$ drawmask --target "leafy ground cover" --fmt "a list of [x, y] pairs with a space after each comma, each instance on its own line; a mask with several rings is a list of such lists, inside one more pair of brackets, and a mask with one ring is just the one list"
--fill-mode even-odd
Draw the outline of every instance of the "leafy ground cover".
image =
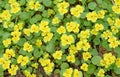
[[120, 0], [0, 0], [0, 77], [120, 77]]

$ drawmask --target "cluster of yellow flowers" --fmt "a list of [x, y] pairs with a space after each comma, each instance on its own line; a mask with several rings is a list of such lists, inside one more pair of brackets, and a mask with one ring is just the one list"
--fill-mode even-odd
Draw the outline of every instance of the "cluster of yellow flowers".
[[70, 45], [70, 44], [74, 43], [74, 37], [71, 35], [63, 34], [61, 37], [61, 42], [62, 46]]
[[101, 77], [105, 77], [104, 76], [105, 71], [102, 69], [101, 68], [97, 74], [97, 76]]
[[57, 4], [58, 10], [59, 11], [61, 15], [63, 15], [68, 12], [68, 9], [67, 8], [69, 7], [69, 3], [64, 1], [62, 2], [61, 2]]
[[66, 28], [68, 32], [72, 32], [77, 33], [79, 32], [79, 24], [75, 22], [69, 22], [67, 23], [66, 24]]
[[28, 9], [35, 10], [36, 11], [40, 9], [41, 3], [40, 5], [39, 1], [34, 2], [36, 1], [32, 0], [29, 0], [31, 1], [28, 1], [28, 4], [26, 9], [27, 9], [28, 12], [30, 10]]
[[29, 52], [33, 50], [32, 44], [31, 46], [28, 42], [25, 42], [23, 46], [24, 46], [23, 49], [24, 51], [28, 51]]
[[11, 10], [10, 9], [11, 13], [16, 13], [20, 11], [21, 10], [20, 6], [18, 2], [14, 1], [15, 2], [10, 2]]
[[73, 77], [71, 76], [76, 77], [81, 77], [80, 71], [77, 70], [79, 69], [75, 69], [73, 70], [72, 68], [68, 68], [68, 70], [67, 68], [63, 74], [64, 77]]
[[46, 20], [44, 20], [40, 22], [39, 27], [40, 31], [42, 31], [42, 35], [44, 38], [44, 42], [47, 42], [51, 40], [53, 36], [53, 33], [50, 32], [50, 29], [48, 25], [50, 23]]
[[29, 61], [29, 57], [27, 56], [19, 55], [17, 59], [17, 63], [21, 65], [21, 66], [25, 66]]
[[57, 51], [54, 53], [53, 54], [54, 59], [56, 59], [60, 60], [62, 57], [62, 51]]
[[16, 65], [11, 65], [11, 68], [8, 69], [8, 72], [12, 75], [16, 75], [18, 68], [18, 66]]
[[24, 73], [26, 77], [36, 77], [36, 75], [35, 74], [31, 74], [28, 70], [25, 70]]
[[87, 20], [94, 22], [96, 22], [98, 18], [99, 19], [103, 19], [106, 11], [104, 10], [100, 10], [99, 12], [98, 10], [98, 14], [96, 11], [94, 11], [87, 13], [86, 18], [87, 16]]
[[103, 58], [100, 62], [103, 67], [104, 65], [106, 69], [107, 68], [112, 64], [115, 63], [116, 58], [113, 54], [112, 56], [112, 53], [105, 53], [103, 56]]
[[112, 9], [115, 13], [120, 14], [120, 0], [114, 0], [115, 3], [112, 7]]
[[84, 49], [82, 50], [87, 51], [89, 51], [87, 50], [91, 47], [87, 39], [89, 38], [90, 34], [90, 30], [88, 29], [84, 30], [83, 30], [78, 34], [78, 38], [80, 38], [80, 40], [78, 41], [76, 45], [78, 50]]
[[71, 14], [76, 17], [78, 18], [78, 16], [79, 18], [84, 9], [81, 5], [76, 5], [76, 6], [70, 9]]
[[51, 59], [44, 58], [40, 58], [39, 61], [40, 63], [43, 67], [47, 75], [48, 74], [49, 74], [53, 71], [54, 63], [49, 60]]
[[91, 30], [91, 34], [97, 35], [99, 31], [104, 29], [104, 26], [101, 24], [96, 23], [94, 28]]

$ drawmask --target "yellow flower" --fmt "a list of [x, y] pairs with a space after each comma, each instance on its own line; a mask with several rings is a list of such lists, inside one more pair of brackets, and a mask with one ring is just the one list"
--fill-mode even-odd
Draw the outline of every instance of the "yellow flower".
[[66, 31], [65, 27], [61, 26], [57, 29], [57, 31], [59, 34], [66, 33]]
[[65, 9], [69, 7], [69, 3], [64, 1], [62, 2], [57, 4], [58, 8], [62, 8]]
[[78, 37], [82, 40], [89, 38], [90, 34], [90, 30], [88, 29], [84, 30], [85, 31], [82, 30], [78, 35]]
[[54, 59], [61, 59], [62, 53], [62, 51], [57, 51], [54, 53], [53, 54]]
[[28, 6], [32, 11], [34, 9], [35, 5], [34, 6], [34, 1], [32, 0], [28, 2]]
[[119, 28], [120, 28], [120, 19], [116, 18], [115, 21], [114, 25]]
[[84, 62], [80, 68], [84, 71], [87, 71], [88, 69], [88, 65], [85, 63]]
[[119, 28], [116, 26], [111, 26], [111, 27], [113, 34], [115, 34], [119, 32]]
[[25, 42], [23, 46], [24, 46], [23, 49], [25, 51], [31, 52], [33, 49], [32, 45], [31, 45], [27, 42]]
[[76, 45], [70, 45], [69, 50], [70, 54], [76, 54], [78, 52], [77, 47], [74, 46]]
[[26, 65], [29, 61], [29, 59], [26, 55], [25, 57], [21, 55], [19, 55], [17, 59], [17, 63], [20, 63], [22, 67], [23, 66]]
[[107, 53], [103, 55], [103, 60], [100, 61], [101, 65], [104, 66], [106, 67], [104, 68], [108, 68], [111, 64], [115, 63], [116, 58], [114, 57], [116, 56], [112, 55], [112, 53]]
[[109, 25], [113, 25], [114, 21], [109, 17], [108, 16], [107, 21], [109, 24]]
[[98, 18], [103, 19], [105, 14], [105, 10], [102, 10], [98, 11]]
[[11, 39], [9, 38], [4, 40], [3, 39], [3, 44], [6, 48], [7, 47], [11, 44]]
[[117, 47], [120, 43], [119, 41], [116, 41], [118, 40], [114, 37], [110, 37], [108, 40], [108, 42], [110, 42], [109, 46], [112, 48], [113, 48]]
[[86, 15], [87, 19], [88, 20], [93, 22], [97, 22], [96, 21], [98, 17], [96, 12], [95, 11], [91, 11], [93, 12], [90, 12]]
[[73, 77], [81, 77], [80, 74], [81, 73], [77, 70], [79, 69], [74, 69]]
[[18, 66], [16, 65], [11, 65], [11, 67], [12, 68], [8, 69], [8, 72], [12, 75], [16, 75], [18, 68]]
[[83, 52], [83, 58], [86, 62], [90, 57], [91, 59], [91, 54], [88, 52]]
[[115, 13], [120, 14], [120, 5], [114, 5], [113, 4], [112, 9]]
[[38, 33], [39, 31], [39, 27], [34, 24], [32, 24], [31, 29], [32, 34], [33, 32]]
[[44, 67], [45, 72], [48, 74], [49, 74], [53, 71], [54, 63], [49, 63], [48, 65]]
[[79, 24], [75, 22], [69, 22], [71, 23], [66, 23], [66, 27], [68, 32], [72, 32], [77, 33], [79, 32]]
[[91, 34], [96, 35], [98, 34], [98, 31], [96, 29], [92, 29], [91, 32]]
[[116, 5], [120, 5], [120, 0], [114, 0], [114, 1]]
[[67, 9], [59, 8], [58, 11], [59, 11], [61, 15], [63, 15], [69, 11]]
[[78, 17], [76, 18], [80, 17], [80, 14], [83, 12], [84, 8], [80, 5], [76, 5], [76, 6], [70, 9], [71, 14], [76, 17]]
[[41, 58], [43, 59], [39, 59], [39, 63], [40, 62], [42, 66], [46, 66], [50, 63], [50, 59], [45, 59]]
[[97, 76], [104, 77], [104, 75], [105, 71], [102, 69], [101, 68], [97, 74]]
[[10, 20], [11, 16], [10, 12], [8, 11], [10, 10], [3, 10], [2, 14], [1, 12], [1, 18], [2, 16], [3, 20], [8, 20], [6, 21]]
[[37, 1], [34, 6], [35, 6], [35, 9], [36, 11], [39, 10], [40, 6], [40, 3]]
[[105, 29], [103, 28], [105, 27], [101, 24], [96, 23], [95, 26], [95, 28], [97, 31]]
[[23, 31], [25, 35], [30, 36], [30, 29], [24, 29]]
[[9, 0], [9, 3], [12, 3], [16, 1], [17, 0]]
[[38, 67], [38, 63], [35, 63], [30, 66], [34, 67], [36, 70]]
[[108, 30], [107, 30], [102, 33], [104, 34], [101, 34], [101, 37], [105, 39], [107, 39], [112, 36], [112, 32], [111, 32]]
[[6, 49], [4, 54], [4, 58], [5, 57], [9, 59], [12, 57], [15, 57], [15, 54], [13, 49]]
[[68, 70], [67, 68], [63, 74], [64, 77], [71, 77], [72, 75], [73, 69], [72, 68], [68, 68]]
[[120, 58], [117, 58], [116, 60], [116, 64], [119, 69], [120, 66]]
[[68, 62], [74, 63], [75, 61], [75, 57], [72, 53], [72, 55], [67, 56], [67, 58], [66, 58]]
[[11, 61], [9, 60], [4, 60], [2, 66], [4, 70], [9, 69], [9, 68]]
[[10, 9], [11, 13], [16, 13], [20, 11], [20, 6], [18, 2], [15, 2], [11, 3], [10, 7], [11, 5], [11, 11]]
[[49, 22], [45, 20], [42, 20], [39, 25], [39, 29], [43, 32], [46, 33], [46, 32], [50, 32], [50, 30], [49, 25], [48, 27]]
[[42, 45], [42, 41], [39, 39], [37, 39], [36, 42], [36, 46], [39, 47]]
[[49, 32], [43, 32], [42, 35], [44, 38], [43, 37], [44, 42], [47, 42], [51, 40], [53, 36], [53, 33]]
[[58, 17], [54, 17], [52, 20], [52, 24], [54, 25], [59, 23], [60, 21]]
[[74, 39], [72, 35], [68, 35], [64, 34], [61, 36], [61, 40], [62, 46], [64, 46], [68, 44], [70, 45], [70, 44], [74, 43]]

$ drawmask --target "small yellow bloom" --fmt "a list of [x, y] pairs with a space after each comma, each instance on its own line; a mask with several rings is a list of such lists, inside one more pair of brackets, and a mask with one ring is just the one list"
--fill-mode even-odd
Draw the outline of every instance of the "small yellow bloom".
[[5, 57], [9, 59], [12, 57], [15, 57], [15, 51], [12, 49], [6, 49], [4, 54], [4, 58]]
[[59, 23], [60, 21], [58, 17], [54, 17], [52, 20], [52, 24], [54, 25]]
[[31, 46], [28, 42], [25, 42], [23, 46], [24, 46], [23, 49], [24, 51], [28, 51], [29, 52], [33, 50], [32, 44]]
[[57, 51], [54, 53], [53, 54], [54, 59], [61, 59], [62, 53], [62, 51]]
[[19, 55], [17, 59], [17, 63], [20, 63], [22, 67], [23, 66], [26, 65], [29, 61], [29, 59], [26, 55], [25, 57], [21, 55]]
[[84, 62], [80, 68], [84, 71], [87, 71], [88, 69], [88, 65], [85, 63]]
[[35, 6], [35, 9], [36, 11], [39, 10], [40, 6], [40, 3], [37, 1], [34, 6]]
[[30, 36], [30, 29], [24, 29], [23, 31], [25, 35]]
[[67, 56], [67, 58], [66, 58], [68, 62], [74, 63], [75, 61], [75, 57], [72, 53], [72, 55]]
[[61, 26], [57, 29], [57, 31], [59, 34], [66, 33], [66, 31], [65, 27]]
[[20, 7], [20, 6], [18, 2], [15, 2], [11, 3], [10, 7], [11, 5], [11, 11], [10, 9], [11, 13], [15, 13], [19, 12], [21, 8]]
[[3, 10], [2, 14], [1, 12], [1, 18], [2, 16], [3, 20], [8, 20], [6, 21], [10, 20], [11, 16], [10, 12], [8, 11], [10, 10]]
[[8, 72], [12, 75], [16, 75], [18, 68], [18, 66], [16, 65], [11, 65], [11, 67], [12, 68], [8, 69]]
[[102, 10], [98, 11], [98, 18], [103, 19], [105, 14], [105, 10]]
[[94, 11], [92, 12], [90, 12], [86, 15], [87, 19], [88, 20], [93, 22], [97, 22], [96, 21], [98, 17], [97, 13]]
[[120, 66], [120, 58], [117, 58], [116, 60], [116, 64], [119, 69]]
[[112, 9], [115, 13], [120, 14], [120, 5], [114, 5], [113, 4]]
[[102, 69], [101, 68], [97, 74], [97, 76], [104, 77], [104, 75], [105, 71]]
[[31, 33], [34, 33], [32, 32], [38, 33], [39, 31], [39, 27], [34, 24], [32, 24], [31, 29]]
[[74, 69], [73, 77], [80, 77], [80, 71], [79, 73], [78, 69]]
[[105, 29], [103, 28], [105, 27], [101, 24], [96, 23], [95, 26], [95, 28], [97, 31]]
[[63, 74], [64, 77], [71, 77], [72, 75], [73, 69], [72, 68], [68, 68], [68, 70], [67, 68]]
[[91, 54], [88, 52], [83, 52], [83, 58], [86, 62], [90, 57], [91, 59]]
[[3, 39], [3, 44], [6, 48], [7, 47], [11, 44], [11, 39], [9, 38], [4, 40]]
[[42, 41], [39, 39], [37, 39], [36, 42], [36, 46], [39, 47], [42, 45]]

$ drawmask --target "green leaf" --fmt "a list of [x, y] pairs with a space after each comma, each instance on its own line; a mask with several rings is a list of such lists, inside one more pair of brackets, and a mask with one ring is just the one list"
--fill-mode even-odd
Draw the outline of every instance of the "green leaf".
[[55, 45], [55, 40], [53, 39], [49, 42], [48, 43], [46, 47], [46, 50], [51, 53], [56, 49], [54, 49]]
[[67, 1], [71, 4], [73, 4], [77, 1], [75, 0], [69, 0]]
[[0, 77], [4, 77], [4, 70], [0, 64]]
[[51, 6], [52, 2], [51, 0], [43, 0], [43, 4], [48, 7]]
[[19, 2], [21, 6], [24, 5], [25, 5], [26, 1], [27, 0], [20, 0]]
[[101, 66], [100, 64], [100, 60], [103, 59], [99, 56], [94, 56], [91, 60], [94, 65]]
[[40, 51], [37, 49], [36, 48], [33, 52], [34, 57], [37, 58], [41, 56]]
[[119, 69], [116, 65], [114, 68], [114, 71], [116, 74], [120, 74], [120, 67]]
[[19, 51], [20, 54], [25, 55], [27, 54], [27, 51], [25, 51], [21, 48]]
[[95, 45], [101, 44], [100, 43], [100, 39], [96, 37], [93, 41]]
[[91, 74], [94, 73], [94, 72], [96, 68], [94, 65], [90, 64], [89, 66], [88, 64], [88, 69], [87, 73]]
[[90, 48], [89, 51], [93, 56], [97, 56], [98, 55], [98, 51], [95, 49]]
[[17, 45], [22, 46], [23, 46], [23, 45], [26, 41], [26, 39], [25, 38], [21, 38], [18, 42]]
[[88, 7], [89, 9], [94, 10], [96, 7], [97, 6], [95, 2], [90, 2], [88, 5]]
[[60, 64], [62, 65], [60, 66], [62, 70], [67, 69], [69, 66], [69, 64], [64, 62], [65, 63]]
[[29, 18], [29, 14], [26, 12], [22, 12], [19, 16], [21, 20], [25, 20]]
[[98, 4], [102, 4], [102, 0], [96, 0]]
[[120, 56], [120, 47], [116, 47], [115, 49], [114, 47], [114, 53], [115, 51], [118, 55], [119, 58]]

